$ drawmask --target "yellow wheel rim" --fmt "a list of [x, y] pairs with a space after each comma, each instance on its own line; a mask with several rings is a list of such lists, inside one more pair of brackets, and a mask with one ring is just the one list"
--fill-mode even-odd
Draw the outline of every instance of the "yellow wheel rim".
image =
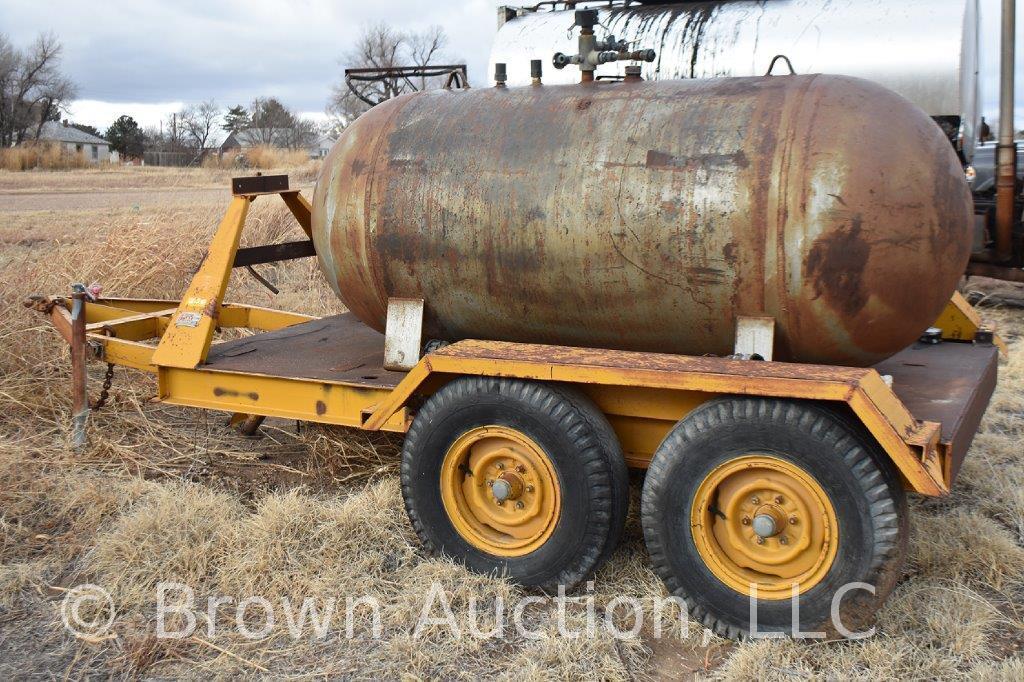
[[543, 545], [550, 537], [557, 523], [560, 511], [560, 489], [553, 465], [542, 449], [531, 439], [516, 430], [502, 426], [485, 426], [472, 429], [461, 436], [451, 445], [442, 463], [440, 487], [445, 510], [457, 532], [475, 548], [496, 556], [515, 557], [529, 554]]
[[787, 461], [767, 455], [748, 455], [730, 461], [714, 469], [699, 486], [691, 511], [691, 530], [699, 554], [712, 573], [725, 584], [742, 594], [751, 594], [756, 585], [758, 599], [775, 600], [790, 599], [796, 583], [798, 595], [820, 583], [831, 568], [838, 548], [838, 523], [832, 503], [820, 485], [801, 468]]

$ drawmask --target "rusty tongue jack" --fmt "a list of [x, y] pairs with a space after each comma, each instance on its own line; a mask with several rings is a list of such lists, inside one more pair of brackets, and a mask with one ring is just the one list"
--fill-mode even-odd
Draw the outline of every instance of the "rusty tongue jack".
[[594, 80], [594, 72], [599, 65], [616, 61], [640, 61], [653, 62], [657, 56], [653, 49], [645, 49], [630, 51], [627, 41], [617, 41], [612, 34], [600, 40], [595, 36], [594, 28], [598, 23], [598, 11], [593, 9], [576, 10], [574, 26], [580, 27], [581, 31], [578, 43], [578, 53], [574, 55], [566, 55], [560, 52], [554, 55], [553, 64], [557, 70], [571, 64], [578, 65], [581, 71], [581, 82], [590, 82]]

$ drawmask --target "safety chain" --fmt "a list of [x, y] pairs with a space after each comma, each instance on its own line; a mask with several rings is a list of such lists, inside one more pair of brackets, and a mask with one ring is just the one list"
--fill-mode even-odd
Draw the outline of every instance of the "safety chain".
[[93, 401], [92, 400], [91, 409], [99, 409], [103, 407], [109, 398], [109, 392], [112, 384], [114, 373], [114, 363], [107, 363], [107, 368], [102, 386], [102, 388], [98, 398]]

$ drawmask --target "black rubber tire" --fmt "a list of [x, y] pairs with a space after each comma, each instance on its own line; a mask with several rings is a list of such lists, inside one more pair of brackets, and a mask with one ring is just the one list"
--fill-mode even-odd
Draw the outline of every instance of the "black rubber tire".
[[[834, 563], [820, 583], [799, 596], [799, 632], [824, 632], [829, 639], [841, 636], [831, 619], [832, 599], [839, 587], [858, 581], [875, 586], [875, 594], [859, 589], [847, 592], [839, 607], [840, 622], [847, 633], [859, 633], [868, 627], [899, 577], [906, 552], [908, 516], [905, 494], [890, 460], [859, 430], [851, 427], [847, 418], [818, 403], [742, 397], [715, 398], [689, 414], [673, 428], [655, 453], [644, 484], [641, 503], [642, 527], [653, 567], [672, 594], [684, 600], [692, 618], [722, 636], [740, 640], [751, 636], [749, 598], [722, 583], [708, 568], [696, 548], [689, 523], [690, 511], [697, 489], [709, 473], [724, 462], [753, 452], [769, 454], [796, 464], [817, 481], [831, 501], [837, 515], [839, 543]], [[792, 602], [760, 600], [757, 605], [757, 631], [794, 635]]]
[[[628, 507], [628, 473], [622, 451], [608, 420], [586, 396], [574, 389], [556, 384], [487, 377], [463, 377], [446, 385], [423, 404], [406, 436], [402, 452], [401, 479], [405, 507], [415, 532], [430, 552], [454, 558], [478, 573], [505, 575], [518, 583], [554, 592], [560, 584], [568, 590], [585, 579], [612, 553], [622, 534]], [[440, 492], [440, 469], [446, 453], [454, 440], [473, 427], [498, 424], [516, 429], [533, 439], [544, 451], [552, 463], [559, 482], [562, 500], [560, 517], [550, 538], [539, 549], [520, 557], [498, 557], [472, 546], [455, 530], [444, 508]]]

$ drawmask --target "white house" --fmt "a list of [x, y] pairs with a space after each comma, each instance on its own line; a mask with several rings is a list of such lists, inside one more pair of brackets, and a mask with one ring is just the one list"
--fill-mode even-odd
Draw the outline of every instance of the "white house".
[[311, 159], [320, 159], [325, 158], [337, 141], [336, 139], [322, 134], [308, 149], [309, 153]]
[[82, 153], [87, 162], [96, 164], [111, 161], [109, 142], [104, 139], [85, 132], [71, 126], [64, 122], [49, 121], [44, 124], [39, 138], [39, 142], [46, 142], [59, 145], [71, 153]]

